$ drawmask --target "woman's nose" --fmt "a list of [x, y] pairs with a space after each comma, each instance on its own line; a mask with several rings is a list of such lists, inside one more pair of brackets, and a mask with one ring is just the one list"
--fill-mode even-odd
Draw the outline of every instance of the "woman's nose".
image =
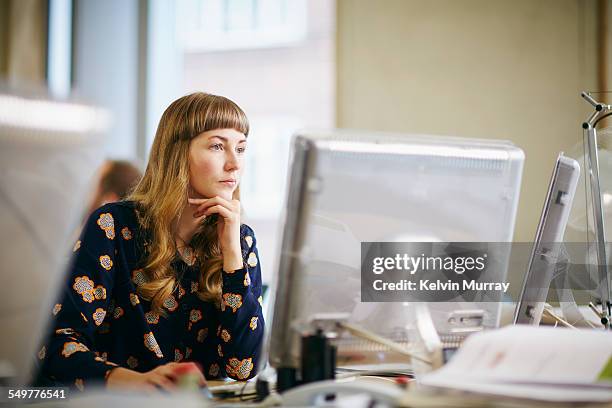
[[227, 171], [234, 170], [238, 170], [240, 167], [240, 162], [236, 152], [228, 152], [227, 156], [226, 157], [225, 170]]

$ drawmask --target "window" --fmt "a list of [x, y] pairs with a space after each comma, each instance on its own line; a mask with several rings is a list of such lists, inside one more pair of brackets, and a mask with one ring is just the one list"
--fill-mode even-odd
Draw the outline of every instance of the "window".
[[286, 194], [289, 153], [292, 135], [302, 128], [329, 128], [335, 125], [335, 2], [331, 0], [182, 0], [175, 2], [149, 0], [149, 35], [147, 118], [147, 135], [150, 143], [161, 114], [171, 101], [182, 95], [196, 91], [202, 91], [229, 97], [245, 110], [251, 124], [246, 169], [241, 185], [241, 198], [246, 222], [257, 232], [264, 282], [270, 282], [281, 230], [280, 219]]
[[306, 38], [306, 0], [180, 0], [177, 4], [177, 15], [181, 23], [177, 25], [179, 42], [186, 52], [203, 52], [219, 50], [228, 50], [288, 46], [299, 43]]

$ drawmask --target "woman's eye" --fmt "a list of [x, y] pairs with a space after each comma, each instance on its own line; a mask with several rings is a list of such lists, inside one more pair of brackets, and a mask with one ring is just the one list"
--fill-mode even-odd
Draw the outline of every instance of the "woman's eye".
[[241, 154], [245, 152], [246, 151], [246, 147], [239, 147], [235, 150], [240, 154]]
[[216, 144], [213, 144], [210, 148], [213, 150], [217, 151], [221, 151], [223, 148], [222, 144], [218, 144], [220, 143]]

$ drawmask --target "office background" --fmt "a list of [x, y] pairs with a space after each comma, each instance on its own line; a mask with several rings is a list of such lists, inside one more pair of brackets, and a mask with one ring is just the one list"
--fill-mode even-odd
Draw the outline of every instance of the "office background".
[[[379, 0], [175, 0], [74, 0], [0, 0], [0, 74], [10, 86], [48, 85], [56, 97], [69, 97], [106, 107], [115, 118], [107, 137], [105, 156], [132, 159], [144, 164], [160, 113], [174, 98], [197, 89], [229, 96], [244, 107], [253, 124], [251, 155], [243, 188], [245, 215], [258, 232], [263, 262], [272, 269], [279, 237], [279, 218], [283, 200], [290, 137], [297, 129], [307, 127], [336, 127], [511, 140], [525, 151], [526, 158], [514, 240], [527, 242], [533, 239], [552, 166], [559, 150], [577, 152], [582, 141], [581, 124], [593, 109], [579, 97], [580, 91], [609, 90], [612, 77], [611, 0]], [[610, 103], [610, 95], [600, 94], [599, 99]]]

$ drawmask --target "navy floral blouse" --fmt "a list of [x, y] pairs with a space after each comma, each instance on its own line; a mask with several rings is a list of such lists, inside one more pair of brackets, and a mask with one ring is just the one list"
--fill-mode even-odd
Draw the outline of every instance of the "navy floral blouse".
[[54, 383], [75, 387], [82, 390], [89, 384], [104, 382], [113, 367], [120, 366], [143, 372], [169, 362], [193, 361], [200, 364], [207, 379], [227, 377], [244, 381], [255, 375], [264, 331], [262, 312], [262, 282], [255, 237], [252, 229], [246, 225], [241, 225], [241, 243], [244, 268], [230, 273], [223, 271], [221, 310], [197, 297], [199, 268], [197, 260], [189, 248], [171, 264], [177, 275], [177, 284], [173, 293], [163, 304], [167, 316], [150, 311], [151, 304], [137, 295], [136, 287], [147, 279], [141, 269], [144, 249], [149, 237], [138, 225], [134, 204], [129, 202], [106, 204], [92, 214], [74, 248], [74, 258], [67, 280], [62, 300], [53, 307], [54, 319], [48, 341], [37, 354], [40, 361], [38, 383]]

